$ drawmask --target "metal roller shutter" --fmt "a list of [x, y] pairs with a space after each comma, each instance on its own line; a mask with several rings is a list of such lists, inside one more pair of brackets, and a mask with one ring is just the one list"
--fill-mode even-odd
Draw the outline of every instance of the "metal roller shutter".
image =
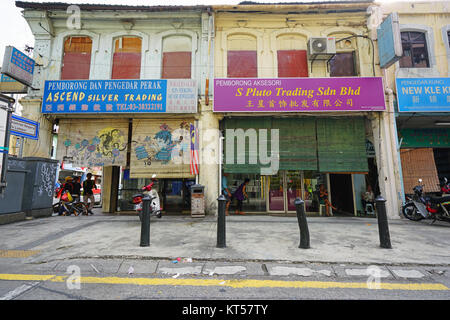
[[76, 166], [88, 167], [89, 166], [126, 166], [128, 135], [128, 120], [116, 120], [112, 119], [104, 120], [82, 119], [60, 119], [59, 123], [59, 127], [57, 151], [57, 159], [60, 159], [67, 163], [71, 163]]
[[130, 161], [130, 178], [149, 178], [153, 174], [157, 174], [158, 178], [192, 178], [196, 176], [190, 174], [190, 124], [194, 123], [194, 119], [178, 119], [174, 120], [160, 119], [133, 119], [132, 139]]

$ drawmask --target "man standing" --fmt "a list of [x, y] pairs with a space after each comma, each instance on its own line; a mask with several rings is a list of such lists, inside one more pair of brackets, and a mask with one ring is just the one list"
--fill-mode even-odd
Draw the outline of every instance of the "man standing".
[[[86, 205], [88, 205], [88, 212], [93, 215], [92, 209], [94, 205], [95, 201], [95, 199], [93, 193], [93, 188], [97, 189], [96, 184], [95, 186], [95, 181], [91, 180], [92, 174], [88, 173], [86, 177], [88, 178], [83, 182], [83, 200]], [[88, 204], [88, 200], [90, 200], [89, 205]]]

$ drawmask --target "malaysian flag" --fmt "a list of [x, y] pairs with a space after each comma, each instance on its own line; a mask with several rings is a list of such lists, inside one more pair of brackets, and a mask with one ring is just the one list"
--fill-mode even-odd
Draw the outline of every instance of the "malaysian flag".
[[198, 151], [199, 147], [198, 138], [198, 131], [193, 124], [190, 124], [190, 135], [191, 139], [190, 158], [190, 173], [193, 174], [198, 175], [199, 173], [199, 156]]

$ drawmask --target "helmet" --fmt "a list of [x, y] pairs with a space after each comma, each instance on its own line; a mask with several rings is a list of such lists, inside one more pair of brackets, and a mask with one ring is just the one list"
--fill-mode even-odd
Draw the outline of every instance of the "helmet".
[[69, 176], [65, 178], [65, 182], [71, 181], [74, 179], [70, 176]]

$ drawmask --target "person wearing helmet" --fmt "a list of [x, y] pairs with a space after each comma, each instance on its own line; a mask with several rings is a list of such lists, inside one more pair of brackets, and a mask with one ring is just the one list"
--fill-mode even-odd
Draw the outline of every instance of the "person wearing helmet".
[[[67, 191], [72, 194], [73, 192], [74, 187], [73, 186], [73, 179], [70, 175], [63, 180], [65, 181], [63, 185], [62, 186], [62, 191], [60, 194], [60, 196], [65, 192]], [[63, 213], [69, 211], [64, 201], [61, 201], [62, 205], [60, 206], [58, 214], [61, 215], [65, 214]]]

